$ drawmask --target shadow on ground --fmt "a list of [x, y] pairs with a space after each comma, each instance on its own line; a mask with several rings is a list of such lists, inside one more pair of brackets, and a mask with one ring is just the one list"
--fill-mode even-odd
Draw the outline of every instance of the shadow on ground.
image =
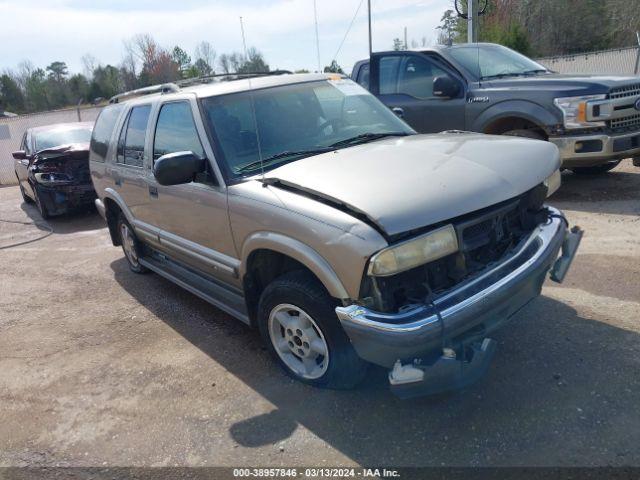
[[36, 206], [32, 203], [27, 203], [23, 202], [20, 207], [29, 218], [40, 230], [49, 230], [46, 226], [50, 226], [55, 234], [69, 234], [106, 228], [106, 223], [98, 213], [94, 206], [89, 206], [80, 208], [66, 214], [49, 218], [48, 220], [44, 220], [40, 214]]
[[473, 387], [455, 393], [406, 401], [397, 400], [387, 390], [386, 371], [373, 367], [365, 381], [357, 390], [344, 392], [315, 389], [290, 380], [269, 357], [261, 345], [257, 333], [203, 301], [156, 275], [138, 276], [130, 272], [124, 259], [111, 263], [117, 282], [143, 306], [276, 407], [273, 411], [234, 424], [229, 431], [233, 439], [246, 448], [285, 442], [299, 424], [359, 464], [408, 466], [435, 465], [625, 465], [640, 463], [640, 376], [629, 374], [639, 369], [639, 334], [580, 316], [569, 306], [547, 297], [536, 299], [494, 336], [500, 346], [487, 376]]

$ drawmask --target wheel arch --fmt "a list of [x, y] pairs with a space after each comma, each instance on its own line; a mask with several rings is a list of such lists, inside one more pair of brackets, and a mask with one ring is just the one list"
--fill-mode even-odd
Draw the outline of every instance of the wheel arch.
[[493, 134], [501, 134], [510, 130], [532, 128], [540, 131], [546, 137], [548, 137], [550, 128], [555, 125], [560, 123], [560, 120], [547, 110], [532, 102], [519, 100], [517, 101], [509, 101], [500, 103], [491, 107], [482, 113], [474, 122], [472, 130], [479, 132]]
[[130, 224], [133, 224], [133, 218], [131, 213], [122, 199], [117, 192], [111, 189], [107, 189], [102, 200], [105, 208], [105, 216], [111, 239], [114, 246], [120, 246], [121, 244], [120, 236], [117, 230], [117, 222], [119, 214], [122, 213]]
[[269, 282], [285, 273], [294, 270], [305, 270], [312, 274], [325, 289], [331, 297], [341, 300], [347, 300], [349, 296], [342, 283], [333, 269], [321, 255], [309, 246], [297, 240], [284, 235], [270, 232], [261, 232], [251, 236], [244, 244], [242, 251], [242, 258], [239, 274], [242, 282], [250, 318], [253, 320], [257, 311], [257, 304], [262, 292]]

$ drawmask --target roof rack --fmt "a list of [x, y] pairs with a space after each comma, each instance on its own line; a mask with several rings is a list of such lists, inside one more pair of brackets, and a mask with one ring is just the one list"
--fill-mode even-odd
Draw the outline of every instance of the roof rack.
[[179, 92], [181, 88], [198, 84], [206, 84], [217, 80], [222, 81], [229, 81], [259, 77], [292, 74], [287, 70], [275, 70], [267, 72], [257, 72], [239, 73], [235, 72], [222, 74], [216, 74], [179, 80], [174, 83], [168, 83], [150, 86], [125, 92], [114, 96], [109, 100], [109, 104], [118, 103], [126, 99], [147, 95], [159, 93], [163, 94]]
[[181, 87], [189, 86], [197, 84], [203, 84], [210, 83], [217, 80], [226, 81], [240, 80], [240, 79], [261, 77], [268, 76], [275, 76], [289, 74], [293, 72], [286, 70], [272, 70], [274, 71], [256, 72], [249, 72], [245, 73], [233, 72], [221, 74], [214, 74], [180, 80], [175, 83]]
[[174, 83], [166, 83], [164, 84], [156, 85], [133, 90], [116, 95], [112, 97], [109, 101], [109, 103], [118, 103], [123, 100], [135, 97], [153, 94], [158, 93], [174, 93], [179, 91], [180, 87]]

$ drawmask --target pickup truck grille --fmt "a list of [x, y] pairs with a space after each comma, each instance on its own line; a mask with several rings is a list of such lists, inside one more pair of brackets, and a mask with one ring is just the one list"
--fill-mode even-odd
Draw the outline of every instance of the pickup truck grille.
[[632, 131], [640, 129], [640, 114], [635, 114], [637, 115], [633, 115], [617, 119], [611, 120], [607, 122], [609, 128], [615, 132]]
[[612, 89], [609, 94], [609, 98], [614, 99], [635, 96], [640, 96], [640, 84], [634, 84], [626, 86], [619, 87]]

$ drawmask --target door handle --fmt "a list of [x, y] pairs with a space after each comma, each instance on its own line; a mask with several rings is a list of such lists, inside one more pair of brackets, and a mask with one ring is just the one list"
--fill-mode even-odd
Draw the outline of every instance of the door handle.
[[400, 118], [404, 118], [404, 109], [399, 107], [393, 107], [391, 109], [394, 114]]
[[148, 188], [150, 196], [158, 198], [158, 190], [156, 186], [149, 186]]

